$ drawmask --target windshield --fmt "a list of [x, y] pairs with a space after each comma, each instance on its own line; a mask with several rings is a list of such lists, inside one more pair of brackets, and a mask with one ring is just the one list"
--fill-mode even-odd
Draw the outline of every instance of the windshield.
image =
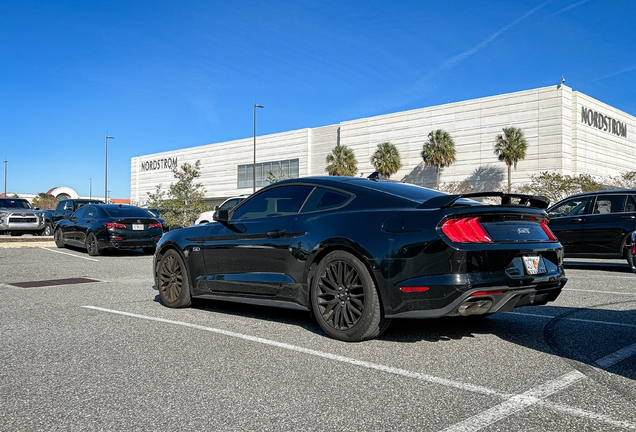
[[5, 208], [31, 209], [32, 209], [31, 205], [26, 200], [6, 199], [0, 199], [0, 207]]

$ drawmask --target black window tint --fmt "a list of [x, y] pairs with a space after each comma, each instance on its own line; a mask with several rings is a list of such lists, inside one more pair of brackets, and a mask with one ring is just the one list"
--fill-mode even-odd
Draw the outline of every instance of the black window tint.
[[237, 198], [235, 199], [231, 199], [222, 204], [219, 208], [219, 209], [224, 210], [228, 210], [228, 211], [235, 207], [242, 199], [243, 198]]
[[307, 201], [306, 205], [303, 208], [303, 213], [339, 207], [345, 204], [351, 197], [350, 195], [326, 189], [316, 188]]
[[309, 186], [292, 185], [269, 189], [243, 202], [236, 209], [232, 216], [232, 220], [248, 219], [272, 216], [287, 215], [298, 213], [305, 200], [313, 188]]
[[97, 209], [93, 207], [89, 206], [87, 206], [85, 212], [85, 216], [83, 217], [90, 218], [95, 218], [97, 215]]
[[81, 218], [85, 217], [86, 209], [84, 207], [76, 211], [73, 215], [77, 218]]
[[636, 211], [636, 201], [634, 197], [634, 196], [631, 195], [627, 197], [627, 203], [626, 201], [625, 211], [628, 212], [632, 212]]
[[550, 217], [555, 218], [553, 217], [573, 216], [580, 215], [584, 214], [586, 207], [590, 197], [580, 197], [571, 199], [551, 209], [549, 212]]

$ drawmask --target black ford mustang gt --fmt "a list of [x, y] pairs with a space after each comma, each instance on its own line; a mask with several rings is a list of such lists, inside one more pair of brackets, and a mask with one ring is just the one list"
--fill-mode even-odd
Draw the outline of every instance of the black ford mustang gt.
[[[564, 276], [562, 246], [547, 227], [546, 201], [540, 197], [495, 193], [449, 195], [414, 185], [348, 177], [310, 177], [281, 181], [264, 188], [245, 200], [231, 211], [219, 211], [213, 222], [172, 231], [164, 235], [158, 244], [153, 263], [155, 280], [162, 302], [169, 307], [188, 307], [193, 297], [272, 305], [311, 311], [324, 331], [333, 338], [348, 341], [359, 341], [376, 337], [387, 328], [392, 318], [433, 318], [445, 316], [485, 315], [521, 306], [545, 304], [556, 299], [567, 280]], [[486, 205], [474, 200], [482, 195], [497, 196], [498, 204]]]

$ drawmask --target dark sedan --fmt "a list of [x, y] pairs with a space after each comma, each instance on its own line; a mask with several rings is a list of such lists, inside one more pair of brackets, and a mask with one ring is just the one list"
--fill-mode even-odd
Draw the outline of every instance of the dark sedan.
[[564, 248], [565, 257], [580, 258], [594, 258], [609, 259], [626, 258], [629, 263], [632, 241], [631, 233], [636, 230], [636, 190], [603, 190], [574, 195], [559, 202], [548, 209], [550, 220], [549, 226], [562, 244]]
[[134, 249], [143, 248], [145, 253], [153, 253], [156, 245], [163, 232], [161, 223], [147, 211], [141, 208], [129, 205], [107, 204], [99, 204], [82, 206], [67, 219], [63, 219], [57, 222], [54, 231], [54, 239], [57, 247], [62, 248], [67, 245], [85, 248], [90, 256], [101, 255], [105, 249]]
[[548, 228], [546, 211], [547, 202], [539, 197], [488, 193], [506, 205], [485, 205], [471, 199], [481, 195], [448, 195], [414, 185], [349, 177], [312, 177], [280, 181], [262, 189], [230, 211], [218, 211], [215, 223], [193, 226], [165, 234], [158, 244], [154, 262], [155, 281], [162, 301], [168, 307], [190, 306], [192, 298], [205, 298], [278, 306], [310, 311], [327, 334], [334, 338], [347, 341], [359, 341], [379, 336], [393, 318], [434, 318], [446, 316], [486, 315], [520, 306], [542, 305], [556, 299], [566, 281], [562, 263], [562, 247]]

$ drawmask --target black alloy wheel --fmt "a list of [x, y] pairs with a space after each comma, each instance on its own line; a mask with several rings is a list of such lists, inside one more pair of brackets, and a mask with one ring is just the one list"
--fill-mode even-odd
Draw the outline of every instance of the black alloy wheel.
[[192, 301], [189, 286], [187, 271], [185, 264], [179, 253], [172, 249], [165, 252], [161, 258], [157, 267], [157, 271], [156, 282], [158, 285], [159, 294], [162, 301], [166, 306], [173, 308], [185, 307], [190, 306]]
[[94, 233], [90, 233], [87, 237], [85, 244], [87, 251], [90, 256], [97, 256], [102, 255], [102, 251], [99, 247], [97, 239]]
[[312, 281], [311, 297], [312, 309], [321, 328], [333, 338], [344, 341], [360, 341], [369, 339], [379, 336], [388, 326], [391, 320], [383, 318], [378, 293], [374, 282], [364, 264], [352, 254], [342, 251], [335, 251], [330, 253], [319, 263]]
[[58, 248], [63, 248], [65, 247], [65, 243], [63, 239], [62, 232], [61, 228], [57, 228], [54, 232], [54, 239], [55, 243]]

